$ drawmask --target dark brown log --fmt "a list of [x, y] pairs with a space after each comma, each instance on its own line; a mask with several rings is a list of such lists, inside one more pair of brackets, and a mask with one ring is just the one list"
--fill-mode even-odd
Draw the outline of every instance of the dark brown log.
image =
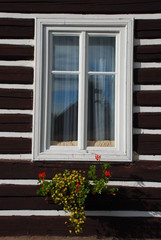
[[3, 83], [8, 84], [6, 83], [13, 84], [32, 84], [33, 82], [33, 68], [29, 67], [16, 67], [4, 66], [0, 66], [0, 83]]
[[39, 185], [22, 185], [6, 184], [1, 184], [0, 187], [0, 197], [34, 197], [39, 196], [36, 193], [39, 188]]
[[134, 49], [134, 60], [137, 62], [161, 62], [161, 45], [152, 45], [148, 46], [148, 45], [146, 46], [136, 46]]
[[24, 154], [31, 153], [31, 139], [25, 138], [14, 138], [0, 137], [0, 154]]
[[133, 123], [135, 128], [139, 128], [152, 129], [161, 129], [161, 113], [135, 113], [134, 116]]
[[161, 84], [161, 68], [139, 68], [134, 70], [134, 83], [137, 84]]
[[[88, 163], [85, 164], [81, 162], [55, 162], [57, 161], [51, 162], [45, 162], [47, 161], [37, 162], [14, 161], [0, 160], [0, 173], [1, 179], [38, 179], [39, 172], [46, 171], [47, 179], [51, 179], [56, 173], [60, 172], [64, 172], [65, 169], [71, 170], [75, 169], [76, 170], [83, 170], [87, 171], [92, 163]], [[111, 180], [122, 181], [144, 181], [161, 182], [161, 173], [160, 175], [161, 167], [161, 161], [141, 161], [134, 163], [111, 163], [110, 171], [112, 172], [112, 176]], [[98, 173], [102, 172], [98, 164], [96, 164]], [[135, 145], [139, 144], [137, 139], [136, 139]]]
[[[90, 194], [86, 200], [85, 209], [94, 211], [95, 210], [126, 210], [149, 211], [161, 211], [161, 195], [157, 189], [147, 188], [144, 191], [144, 188], [130, 188], [119, 187], [119, 190], [115, 196], [110, 195], [105, 192], [100, 195], [96, 194], [94, 195]], [[22, 195], [22, 193], [17, 193], [17, 187], [11, 186], [15, 191], [14, 196], [7, 196], [11, 194], [8, 192], [5, 193], [6, 196], [0, 196], [0, 210], [15, 210], [17, 209], [22, 210], [26, 209], [35, 210], [61, 210], [64, 208], [56, 206], [52, 200], [52, 199], [48, 200], [43, 197], [36, 196], [36, 187], [34, 196], [31, 195], [31, 193], [25, 194], [27, 196], [17, 196], [18, 194]], [[21, 191], [25, 191], [26, 187], [27, 186], [23, 186], [24, 190]], [[5, 189], [8, 190], [10, 189]]]
[[135, 20], [135, 38], [146, 39], [161, 38], [161, 20], [159, 19], [155, 19], [153, 20]]
[[[87, 217], [87, 218], [82, 236], [96, 236], [99, 238], [115, 237], [125, 239], [130, 239], [134, 238], [143, 239], [147, 238], [160, 239], [161, 235], [160, 228], [161, 230], [161, 219], [153, 217], [151, 218], [147, 218], [141, 217], [143, 218], [134, 217], [136, 218], [110, 217]], [[23, 217], [14, 216], [10, 217], [0, 217], [0, 235], [3, 236], [27, 236], [27, 235], [31, 236], [35, 235], [40, 236], [46, 235], [61, 236], [65, 236], [69, 235], [68, 229], [64, 223], [67, 219], [67, 217], [45, 217], [39, 216]]]
[[33, 101], [32, 90], [24, 90], [6, 89], [0, 89], [0, 108], [5, 109], [32, 109]]
[[161, 106], [161, 91], [138, 91], [134, 93], [134, 104], [138, 106]]
[[34, 48], [30, 46], [11, 45], [7, 45], [3, 44], [3, 46], [1, 43], [0, 48], [0, 60], [13, 60], [11, 61], [16, 60], [33, 60], [34, 56]]
[[[118, 186], [119, 190], [116, 195], [115, 197], [118, 198], [138, 199], [153, 200], [161, 200], [161, 191], [158, 191], [158, 188], [142, 187], [128, 187]], [[37, 191], [40, 187], [40, 185], [23, 185], [5, 184], [1, 184], [0, 187], [0, 197], [11, 197], [24, 198], [26, 197], [31, 198], [35, 197], [37, 200], [37, 198], [41, 198], [41, 196], [37, 195]], [[91, 195], [90, 198], [95, 198], [95, 197], [99, 199], [101, 198], [101, 194], [99, 198], [98, 196], [100, 195]], [[52, 201], [48, 200], [45, 200], [44, 196], [43, 199], [49, 203], [47, 204], [52, 204], [54, 205]], [[106, 198], [110, 196], [105, 193], [103, 193], [103, 196]]]
[[34, 20], [32, 19], [24, 19], [6, 18], [1, 18], [0, 21], [0, 38], [3, 39], [7, 38], [8, 39], [33, 39], [34, 37]]
[[151, 155], [160, 155], [161, 153], [161, 135], [145, 134], [139, 135], [134, 135], [134, 152], [135, 150], [138, 154]]
[[0, 1], [0, 6], [1, 12], [10, 12], [33, 13], [81, 13], [85, 14], [92, 13], [115, 14], [132, 13], [160, 13], [161, 11], [160, 0], [146, 0], [138, 1], [134, 0], [130, 1], [124, 0], [107, 1], [103, 0], [99, 1], [97, 0], [89, 1], [91, 0], [85, 1], [78, 0], [76, 1], [63, 0], [55, 1], [54, 2], [50, 0], [46, 1], [42, 0], [38, 1], [21, 1], [14, 0], [16, 1]]
[[15, 114], [17, 115], [11, 114], [3, 114], [5, 115], [0, 115], [0, 131], [5, 132], [31, 132], [32, 130], [32, 117], [31, 115]]

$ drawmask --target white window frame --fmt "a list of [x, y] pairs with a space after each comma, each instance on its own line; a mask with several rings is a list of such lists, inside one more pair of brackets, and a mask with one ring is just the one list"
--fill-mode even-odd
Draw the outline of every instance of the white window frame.
[[[132, 161], [132, 112], [133, 78], [132, 80], [133, 72], [133, 18], [118, 18], [117, 16], [85, 15], [54, 15], [51, 19], [37, 18], [36, 21], [36, 38], [35, 61], [35, 77], [34, 100], [34, 113], [33, 136], [33, 160], [49, 160], [72, 161], [94, 161], [94, 154], [101, 154], [101, 161]], [[80, 35], [80, 48], [85, 50], [80, 52], [80, 67], [79, 72], [81, 81], [79, 81], [78, 114], [78, 146], [74, 147], [60, 146], [50, 146], [50, 120], [48, 116], [50, 116], [50, 87], [49, 64], [51, 62], [47, 53], [50, 51], [51, 43], [51, 33], [72, 33]], [[83, 64], [86, 60], [85, 37], [86, 32], [95, 34], [116, 36], [116, 54], [117, 62], [116, 66], [115, 95], [115, 147], [88, 147], [85, 149], [86, 142], [87, 118], [87, 93], [86, 93], [88, 86], [87, 75], [88, 73], [85, 65]]]

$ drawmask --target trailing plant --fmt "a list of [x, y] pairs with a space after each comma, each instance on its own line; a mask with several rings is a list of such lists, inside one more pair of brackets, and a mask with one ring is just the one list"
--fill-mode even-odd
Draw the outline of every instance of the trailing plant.
[[[115, 195], [118, 190], [117, 188], [113, 188], [108, 186], [109, 179], [111, 176], [111, 172], [107, 169], [111, 168], [109, 164], [101, 164], [102, 170], [102, 176], [98, 177], [95, 165], [91, 165], [86, 176], [84, 171], [78, 170], [80, 171], [74, 170], [70, 171], [66, 169], [64, 173], [60, 173], [56, 174], [51, 180], [45, 180], [46, 174], [45, 172], [39, 173], [39, 178], [38, 182], [41, 186], [37, 193], [42, 196], [48, 196], [52, 198], [53, 202], [59, 206], [63, 207], [63, 211], [71, 213], [68, 222], [64, 222], [69, 226], [69, 233], [72, 233], [72, 229], [74, 229], [75, 234], [79, 234], [83, 231], [83, 227], [86, 219], [85, 212], [85, 201], [89, 193], [96, 193], [101, 194], [105, 190], [109, 192], [114, 195]], [[101, 155], [95, 155], [95, 159], [99, 162], [101, 158]]]

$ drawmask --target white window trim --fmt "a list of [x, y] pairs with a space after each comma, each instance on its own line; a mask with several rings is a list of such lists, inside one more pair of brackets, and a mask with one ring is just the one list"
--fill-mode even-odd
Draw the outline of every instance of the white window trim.
[[[34, 112], [33, 135], [33, 160], [50, 160], [73, 161], [94, 161], [94, 155], [98, 153], [102, 155], [101, 161], [132, 161], [132, 102], [133, 88], [132, 90], [133, 83], [132, 79], [133, 73], [133, 18], [119, 18], [115, 15], [114, 18], [98, 15], [71, 15], [56, 15], [51, 19], [36, 18], [36, 38], [35, 61], [35, 78], [34, 101]], [[48, 122], [47, 118], [48, 110], [48, 89], [48, 68], [49, 60], [45, 53], [49, 46], [49, 33], [52, 31], [71, 31], [85, 31], [101, 33], [113, 33], [117, 35], [117, 40], [120, 43], [115, 45], [120, 48], [116, 51], [118, 52], [118, 66], [117, 73], [120, 77], [116, 84], [116, 106], [115, 110], [116, 118], [116, 128], [117, 136], [115, 136], [116, 144], [115, 148], [98, 147], [100, 148], [93, 147], [89, 147], [85, 150], [82, 150], [85, 141], [80, 143], [78, 138], [78, 143], [79, 147], [48, 146], [49, 142], [47, 138], [48, 134]], [[84, 114], [81, 119], [85, 119], [87, 110], [84, 107], [85, 103], [78, 100], [79, 104], [79, 111], [84, 109]], [[80, 121], [82, 125], [78, 125], [78, 136], [82, 133], [82, 128], [86, 128], [86, 121]], [[85, 95], [84, 86], [88, 84], [84, 80], [84, 85], [79, 86], [81, 92]], [[86, 56], [85, 50], [81, 57], [82, 61]], [[83, 74], [86, 75], [86, 70], [82, 70]], [[42, 109], [45, 110], [42, 117]], [[78, 113], [78, 117], [80, 120], [80, 114]], [[119, 56], [124, 56], [124, 59], [123, 59]], [[45, 78], [45, 82], [41, 80]], [[84, 135], [81, 139], [85, 139]], [[80, 39], [83, 41], [84, 37]], [[46, 49], [43, 48], [45, 44]], [[82, 41], [81, 44], [85, 44]]]

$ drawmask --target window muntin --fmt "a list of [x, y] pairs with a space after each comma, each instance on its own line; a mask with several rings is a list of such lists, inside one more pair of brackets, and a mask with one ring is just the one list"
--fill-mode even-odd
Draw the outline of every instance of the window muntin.
[[[132, 157], [132, 92], [133, 40], [133, 18], [121, 18], [95, 15], [87, 16], [73, 15], [71, 19], [70, 15], [65, 16], [54, 15], [52, 19], [42, 19], [40, 18], [36, 20], [36, 58], [34, 107], [34, 128], [33, 151], [33, 160], [59, 160], [66, 161], [70, 160], [93, 161], [95, 153], [101, 154], [104, 161], [131, 161]], [[77, 139], [78, 143], [69, 146], [51, 145], [51, 123], [52, 85], [53, 77], [59, 75], [66, 75], [78, 76], [78, 134]], [[108, 89], [115, 87], [115, 91], [111, 90], [111, 98], [114, 104], [113, 118], [115, 119], [113, 135], [114, 135], [114, 143], [110, 143], [107, 147], [102, 147], [102, 144], [95, 144], [90, 141], [87, 128], [88, 122], [88, 81], [98, 81], [90, 79], [105, 78], [108, 83]], [[51, 66], [52, 61], [51, 57], [53, 50], [52, 46], [53, 40], [53, 36], [61, 36], [65, 35], [79, 37], [79, 70], [65, 70], [62, 68], [56, 71], [56, 67]], [[112, 62], [113, 69], [106, 69], [107, 72], [88, 70], [88, 38], [91, 37], [107, 37], [115, 38], [115, 58]], [[111, 136], [109, 141], [113, 141]]]

